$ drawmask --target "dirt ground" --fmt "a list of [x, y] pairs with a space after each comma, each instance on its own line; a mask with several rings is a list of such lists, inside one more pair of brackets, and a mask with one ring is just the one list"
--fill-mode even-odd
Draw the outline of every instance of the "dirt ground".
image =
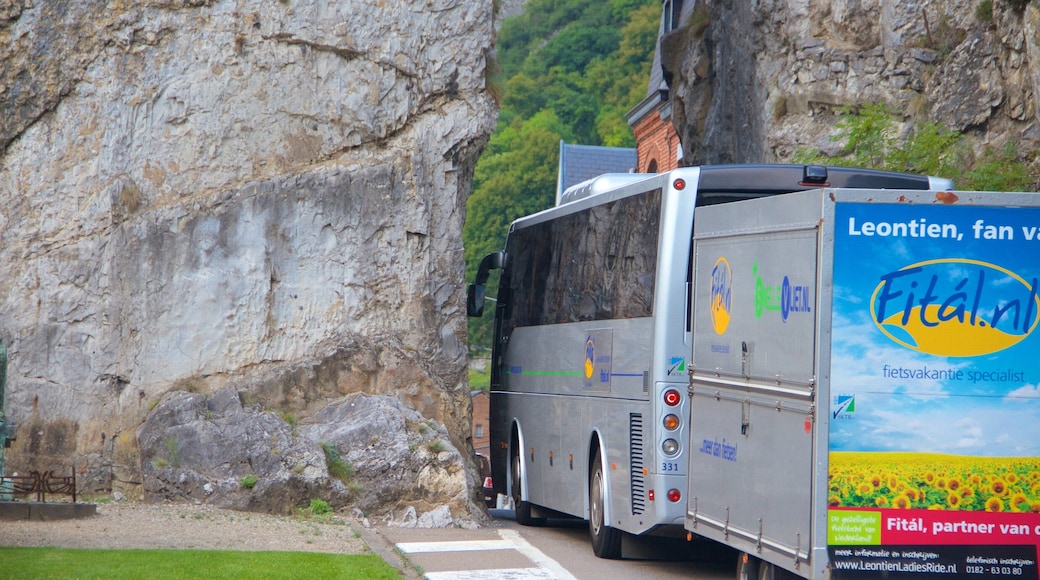
[[97, 504], [97, 515], [88, 518], [44, 521], [0, 521], [0, 546], [118, 549], [190, 549], [276, 551], [298, 551], [352, 554], [367, 553], [377, 546], [369, 546], [372, 533], [341, 517], [325, 517], [321, 520], [276, 516], [220, 509], [207, 506], [184, 504], [145, 504], [125, 501]]

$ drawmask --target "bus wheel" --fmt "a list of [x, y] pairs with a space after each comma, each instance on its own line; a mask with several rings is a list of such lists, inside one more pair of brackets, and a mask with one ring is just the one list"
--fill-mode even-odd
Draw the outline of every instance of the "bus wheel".
[[594, 552], [597, 557], [611, 559], [621, 558], [621, 548], [622, 532], [607, 525], [605, 518], [604, 498], [606, 494], [605, 481], [601, 460], [598, 454], [594, 461], [590, 482], [590, 509], [589, 528]]
[[522, 495], [521, 493], [522, 479], [520, 473], [520, 463], [521, 459], [519, 453], [515, 452], [512, 456], [511, 476], [512, 478], [512, 496], [515, 512], [515, 519], [520, 525], [529, 526], [540, 526], [544, 524], [546, 519], [542, 517], [534, 517], [531, 515], [532, 509], [531, 503], [521, 500]]
[[738, 558], [736, 580], [758, 580], [759, 564], [758, 559], [746, 553], [739, 553]]
[[758, 571], [757, 580], [794, 580], [796, 576], [784, 569], [766, 561], [760, 561], [758, 564]]

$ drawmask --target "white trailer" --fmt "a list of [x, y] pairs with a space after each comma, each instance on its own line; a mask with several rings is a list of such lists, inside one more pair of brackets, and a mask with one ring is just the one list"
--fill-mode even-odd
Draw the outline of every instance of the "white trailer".
[[741, 551], [737, 577], [878, 578], [1036, 578], [1040, 534], [1040, 349], [1038, 279], [1040, 275], [1040, 194], [878, 190], [828, 188], [698, 208], [694, 225], [692, 331], [689, 373], [689, 461], [685, 525], [689, 533], [722, 542]]

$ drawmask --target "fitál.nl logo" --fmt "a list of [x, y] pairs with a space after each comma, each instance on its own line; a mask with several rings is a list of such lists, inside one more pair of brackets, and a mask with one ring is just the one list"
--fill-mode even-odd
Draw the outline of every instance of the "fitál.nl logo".
[[966, 357], [986, 355], [1006, 349], [1025, 339], [1036, 329], [1040, 307], [1036, 276], [1028, 281], [1021, 276], [997, 265], [971, 259], [945, 258], [915, 263], [881, 276], [881, 281], [874, 291], [870, 303], [871, 315], [875, 324], [888, 338], [908, 349], [937, 356]]
[[733, 281], [730, 266], [724, 257], [720, 257], [715, 263], [712, 271], [711, 280], [710, 310], [712, 325], [718, 335], [724, 334], [728, 327], [731, 316], [731, 301]]

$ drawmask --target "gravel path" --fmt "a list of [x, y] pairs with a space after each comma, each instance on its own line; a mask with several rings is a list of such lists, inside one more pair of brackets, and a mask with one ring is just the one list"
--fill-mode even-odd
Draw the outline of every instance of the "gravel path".
[[[146, 504], [131, 502], [97, 504], [97, 515], [89, 518], [45, 521], [0, 521], [0, 546], [118, 549], [189, 549], [320, 552], [346, 554], [359, 554], [372, 551], [365, 537], [372, 537], [359, 526], [349, 524], [339, 517], [332, 518], [326, 523], [291, 517], [282, 517], [185, 504]], [[380, 552], [379, 546], [370, 546]]]

